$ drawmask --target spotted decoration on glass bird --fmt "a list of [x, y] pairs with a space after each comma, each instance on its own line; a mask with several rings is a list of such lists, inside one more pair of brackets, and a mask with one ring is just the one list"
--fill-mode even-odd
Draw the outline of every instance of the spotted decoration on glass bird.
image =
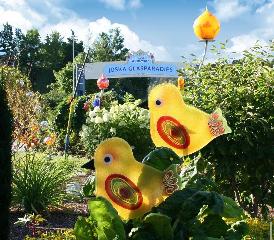
[[180, 124], [177, 120], [172, 117], [168, 116], [161, 116], [157, 122], [157, 130], [159, 134], [165, 142], [178, 149], [182, 149], [187, 148], [190, 142], [189, 133], [188, 135], [187, 131], [184, 126]]
[[107, 193], [111, 200], [120, 206], [126, 209], [132, 210], [136, 210], [137, 209], [142, 205], [143, 199], [141, 192], [137, 186], [128, 178], [120, 174], [113, 174], [109, 176], [108, 176], [105, 182], [105, 189]]

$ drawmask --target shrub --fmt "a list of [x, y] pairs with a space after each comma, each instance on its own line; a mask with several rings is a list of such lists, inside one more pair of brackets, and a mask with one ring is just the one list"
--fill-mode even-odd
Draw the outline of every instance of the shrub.
[[[87, 115], [86, 114], [86, 109], [83, 108], [86, 103], [92, 108], [92, 102], [96, 94], [91, 94], [93, 95], [89, 95], [78, 97], [73, 101], [73, 109], [71, 118], [70, 135], [70, 151], [74, 154], [83, 154], [83, 147], [80, 141], [79, 131], [80, 133], [82, 126], [86, 120]], [[64, 143], [67, 127], [69, 115], [69, 111], [71, 99], [71, 97], [65, 96], [59, 103], [57, 106], [53, 106], [47, 109], [47, 113], [51, 128], [53, 129], [57, 136], [55, 148], [59, 149], [64, 149]], [[103, 97], [101, 102], [103, 107], [109, 108], [111, 103], [116, 99], [116, 93], [112, 91], [109, 91], [104, 93]]]
[[8, 239], [9, 233], [9, 209], [11, 198], [11, 150], [12, 138], [11, 140], [12, 132], [12, 116], [8, 106], [7, 98], [6, 93], [4, 89], [2, 78], [0, 80], [0, 139], [0, 190], [1, 188], [0, 195], [0, 239]]
[[13, 198], [15, 203], [22, 204], [26, 212], [31, 212], [38, 213], [42, 211], [46, 210], [49, 205], [54, 205], [58, 204], [61, 200], [63, 196], [63, 184], [67, 181], [69, 177], [68, 171], [65, 166], [58, 165], [50, 160], [43, 158], [39, 158], [35, 157], [35, 154], [26, 154], [21, 160], [17, 160], [14, 164], [13, 191]]
[[137, 159], [141, 160], [146, 154], [152, 150], [153, 146], [150, 136], [149, 127], [149, 114], [148, 110], [138, 107], [141, 101], [138, 100], [127, 102], [123, 104], [119, 104], [116, 102], [114, 102], [108, 111], [106, 108], [95, 108], [88, 112], [86, 123], [83, 127], [81, 135], [83, 144], [89, 153], [89, 154], [93, 154], [96, 147], [99, 143], [105, 139], [115, 136], [125, 139], [133, 147], [133, 151]]
[[266, 239], [271, 239], [269, 235], [270, 233], [270, 223], [256, 218], [249, 218], [247, 221], [247, 223], [249, 227], [249, 238], [246, 239], [250, 239], [255, 240]]
[[39, 93], [32, 92], [31, 84], [28, 78], [15, 68], [2, 66], [0, 69], [0, 73], [7, 95], [8, 103], [13, 115], [14, 120], [13, 139], [15, 143], [17, 143], [18, 147], [25, 146], [23, 147], [30, 148], [35, 147], [44, 143], [41, 140], [41, 130], [40, 121], [45, 120], [42, 118], [43, 112], [42, 106], [40, 101], [41, 97]]
[[[259, 216], [261, 213], [266, 214], [268, 210], [267, 205], [274, 206], [274, 201], [273, 194], [274, 188], [273, 163], [274, 150], [273, 146], [274, 132], [273, 118], [274, 114], [274, 87], [273, 54], [274, 42], [265, 47], [256, 46], [249, 51], [245, 51], [243, 58], [236, 60], [230, 59], [226, 57], [220, 58], [213, 64], [207, 64], [202, 67], [198, 73], [195, 62], [185, 64], [183, 75], [186, 79], [185, 99], [192, 104], [208, 112], [214, 111], [217, 107], [221, 108], [232, 130], [231, 134], [225, 135], [216, 139], [200, 151], [205, 163], [205, 169], [210, 173], [209, 177], [214, 180], [219, 186], [223, 194], [233, 198], [236, 197], [238, 203], [253, 216]], [[225, 50], [220, 50], [215, 47], [212, 49], [219, 55], [225, 56]], [[221, 48], [225, 49], [225, 45], [221, 45]]]

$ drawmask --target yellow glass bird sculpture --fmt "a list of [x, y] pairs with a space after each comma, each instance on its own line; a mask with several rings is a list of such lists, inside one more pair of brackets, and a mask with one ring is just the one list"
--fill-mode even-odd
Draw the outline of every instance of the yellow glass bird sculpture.
[[[221, 110], [218, 109], [210, 115], [192, 106], [186, 104], [184, 101], [180, 91], [175, 85], [169, 83], [165, 83], [156, 86], [150, 91], [148, 99], [148, 104], [150, 115], [150, 131], [152, 140], [157, 147], [169, 147], [180, 156], [185, 156], [194, 153], [202, 148], [215, 138], [223, 134], [230, 133], [231, 129], [228, 127], [227, 122], [223, 116]], [[180, 89], [184, 88], [181, 85], [179, 85]]]
[[145, 213], [149, 211], [153, 207], [159, 204], [169, 195], [179, 189], [179, 181], [178, 179], [172, 170], [160, 171], [152, 167], [137, 161], [134, 157], [130, 145], [125, 140], [115, 137], [106, 140], [99, 144], [94, 155], [95, 177], [95, 195], [104, 197], [105, 198], [112, 203], [113, 207], [117, 210], [121, 218], [126, 220], [142, 216]]

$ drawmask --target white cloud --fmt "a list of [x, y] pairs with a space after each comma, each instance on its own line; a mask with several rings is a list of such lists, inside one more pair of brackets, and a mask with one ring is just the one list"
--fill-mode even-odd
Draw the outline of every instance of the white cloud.
[[[159, 45], [155, 45], [149, 41], [140, 38], [137, 33], [131, 30], [127, 25], [118, 23], [113, 23], [107, 18], [103, 17], [91, 22], [84, 18], [80, 18], [73, 12], [63, 8], [61, 8], [51, 0], [46, 0], [43, 2], [44, 6], [43, 13], [35, 11], [30, 5], [27, 0], [0, 0], [0, 12], [1, 18], [0, 23], [1, 25], [7, 22], [13, 26], [18, 27], [25, 32], [29, 29], [34, 28], [38, 28], [41, 35], [42, 39], [53, 31], [58, 31], [65, 39], [71, 35], [71, 30], [74, 30], [75, 34], [78, 39], [83, 41], [86, 45], [90, 45], [98, 36], [102, 32], [106, 32], [113, 28], [119, 28], [125, 40], [124, 43], [126, 47], [133, 51], [136, 51], [140, 49], [152, 52], [155, 56], [156, 60], [172, 60], [172, 58], [164, 46]], [[105, 0], [103, 2], [113, 3], [117, 9], [123, 9], [125, 5], [125, 1], [115, 0], [117, 1]], [[129, 8], [136, 8], [141, 7], [142, 3], [138, 0], [131, 0], [127, 3]], [[49, 23], [54, 20], [57, 23]]]
[[46, 17], [40, 14], [33, 10], [25, 0], [0, 0], [0, 25], [5, 24], [3, 23], [9, 22], [12, 26], [21, 28], [24, 31], [32, 27], [37, 27], [44, 23], [46, 21]]
[[172, 61], [173, 60], [171, 56], [165, 47], [160, 45], [155, 45], [149, 41], [140, 38], [137, 33], [131, 30], [127, 25], [118, 23], [112, 23], [107, 17], [103, 17], [91, 22], [86, 19], [74, 18], [63, 21], [53, 25], [46, 25], [40, 29], [40, 32], [43, 37], [53, 31], [58, 31], [62, 36], [66, 38], [71, 36], [71, 29], [75, 31], [76, 37], [84, 42], [86, 46], [90, 45], [94, 42], [101, 32], [107, 32], [111, 29], [115, 28], [119, 28], [124, 39], [124, 45], [132, 51], [136, 51], [140, 49], [151, 52], [155, 55], [156, 60], [168, 61], [168, 60]]
[[231, 47], [227, 50], [230, 52], [241, 52], [248, 49], [253, 46], [257, 41], [261, 46], [267, 45], [267, 42], [274, 39], [274, 30], [273, 26], [274, 20], [274, 0], [270, 1], [272, 2], [265, 3], [256, 9], [255, 13], [254, 13], [257, 18], [259, 22], [259, 27], [254, 29], [248, 33], [239, 35], [231, 38], [231, 43], [232, 43]]
[[249, 6], [241, 4], [239, 0], [214, 0], [214, 2], [212, 4], [215, 9], [215, 13], [218, 18], [223, 21], [227, 21], [233, 18], [237, 17], [246, 12], [250, 9]]
[[241, 35], [231, 38], [231, 40], [232, 46], [226, 50], [228, 51], [226, 52], [233, 52], [240, 53], [251, 48], [252, 47], [256, 44], [263, 45], [261, 46], [267, 45], [267, 42], [263, 39], [257, 38], [259, 37], [255, 35], [257, 34], [245, 34]]
[[142, 3], [141, 0], [130, 0], [129, 3], [129, 7], [135, 9], [141, 8], [142, 7]]
[[133, 9], [137, 9], [143, 6], [141, 0], [127, 0], [129, 1], [123, 0], [99, 0], [100, 2], [104, 3], [106, 7], [112, 8], [116, 10], [124, 10], [128, 8]]
[[103, 3], [108, 7], [118, 10], [124, 10], [125, 8], [125, 0], [98, 0]]

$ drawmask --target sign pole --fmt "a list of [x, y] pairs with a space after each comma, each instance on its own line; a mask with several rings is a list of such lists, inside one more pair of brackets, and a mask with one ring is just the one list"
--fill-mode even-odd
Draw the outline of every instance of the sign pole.
[[73, 65], [73, 83], [72, 92], [74, 92], [75, 86], [75, 70], [74, 61], [75, 55], [74, 51], [75, 53], [74, 49], [74, 45], [75, 37], [74, 32], [75, 31], [71, 30], [72, 34], [72, 51]]

